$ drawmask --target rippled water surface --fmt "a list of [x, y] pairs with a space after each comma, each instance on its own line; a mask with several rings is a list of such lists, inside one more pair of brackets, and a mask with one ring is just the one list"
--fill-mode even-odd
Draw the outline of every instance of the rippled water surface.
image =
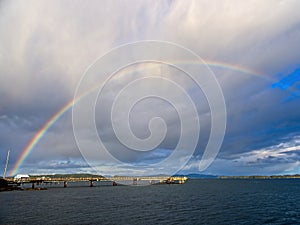
[[189, 181], [183, 185], [123, 186], [106, 186], [86, 187], [71, 186], [64, 188], [52, 188], [42, 191], [17, 191], [0, 193], [0, 224], [300, 224], [300, 179], [246, 180], [197, 179]]

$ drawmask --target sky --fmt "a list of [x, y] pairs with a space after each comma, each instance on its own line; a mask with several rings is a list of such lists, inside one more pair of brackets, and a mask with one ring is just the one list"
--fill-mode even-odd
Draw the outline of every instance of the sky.
[[[300, 16], [299, 12], [300, 2], [296, 0], [204, 1], [79, 1], [33, 1], [0, 1], [0, 175], [4, 171], [7, 149], [11, 149], [7, 174], [23, 173], [36, 174], [69, 173], [96, 173], [106, 175], [133, 175], [179, 173], [183, 174], [196, 173], [219, 175], [241, 175], [300, 174]], [[40, 135], [26, 156], [19, 162], [25, 150], [43, 127], [47, 128]], [[205, 161], [205, 149], [213, 160], [199, 171], [199, 165]], [[197, 72], [194, 79], [178, 67]], [[135, 63], [136, 59], [152, 60], [152, 58], [161, 60]], [[153, 46], [145, 40], [156, 40]], [[212, 135], [214, 131], [215, 126], [220, 135]], [[196, 54], [202, 64], [193, 59]], [[194, 80], [200, 80], [201, 86]], [[218, 153], [215, 159], [213, 152]]]

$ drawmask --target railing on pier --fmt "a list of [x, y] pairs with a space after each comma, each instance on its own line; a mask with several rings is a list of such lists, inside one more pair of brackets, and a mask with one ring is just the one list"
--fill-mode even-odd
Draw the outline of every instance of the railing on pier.
[[140, 181], [149, 181], [150, 184], [183, 184], [187, 181], [187, 177], [177, 176], [145, 176], [141, 177], [123, 176], [115, 176], [110, 178], [102, 177], [33, 177], [17, 179], [11, 178], [7, 178], [6, 180], [10, 182], [12, 182], [16, 184], [20, 184], [31, 183], [33, 189], [35, 186], [35, 184], [50, 183], [63, 183], [64, 187], [67, 187], [68, 182], [90, 182], [90, 186], [93, 187], [95, 181], [109, 181], [113, 182], [113, 186], [120, 182], [121, 183], [124, 181], [132, 181], [133, 186], [134, 185], [138, 185], [139, 180]]

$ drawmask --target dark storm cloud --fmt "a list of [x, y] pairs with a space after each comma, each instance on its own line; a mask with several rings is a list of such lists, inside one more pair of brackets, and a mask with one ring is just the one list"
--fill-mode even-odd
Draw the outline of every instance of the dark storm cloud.
[[[0, 135], [0, 165], [3, 169], [7, 148], [12, 147], [11, 165], [43, 124], [72, 98], [76, 87], [84, 71], [96, 58], [120, 44], [145, 39], [155, 39], [175, 42], [191, 49], [205, 59], [212, 61], [228, 63], [251, 69], [260, 74], [252, 75], [226, 67], [210, 66], [216, 75], [224, 94], [228, 116], [226, 136], [218, 158], [207, 172], [221, 174], [232, 174], [239, 169], [244, 174], [257, 172], [266, 173], [294, 172], [299, 170], [299, 159], [298, 148], [287, 152], [285, 144], [298, 146], [299, 142], [295, 141], [300, 133], [299, 77], [300, 39], [300, 18], [298, 1], [253, 1], [247, 2], [235, 1], [209, 2], [195, 1], [135, 2], [131, 4], [124, 2], [72, 1], [46, 2], [30, 1], [25, 2], [4, 1], [0, 3]], [[71, 170], [82, 165], [75, 162], [81, 156], [72, 133], [71, 114], [68, 110], [47, 133], [40, 143], [35, 147], [34, 152], [28, 159], [27, 170], [38, 161], [51, 165], [47, 169], [38, 163], [35, 171], [58, 168]], [[170, 133], [157, 150], [147, 155], [138, 155], [138, 159], [145, 162], [154, 162], [169, 154], [170, 150], [176, 145], [180, 128], [177, 116], [169, 105], [154, 101], [148, 105], [144, 103], [134, 109], [131, 122], [133, 130], [140, 138], [149, 135], [147, 127], [149, 119], [157, 112], [166, 119]], [[201, 125], [201, 133], [198, 148], [186, 170], [197, 172], [197, 167], [210, 133], [211, 117], [207, 102], [190, 81], [179, 78], [173, 74], [173, 78], [186, 88], [197, 106]], [[120, 150], [121, 145], [116, 139], [110, 124], [107, 118], [111, 101], [126, 82], [124, 79], [116, 79], [104, 94], [105, 101], [98, 108], [104, 117], [97, 118], [99, 134], [104, 140], [106, 145]], [[136, 157], [129, 152], [122, 157], [129, 161]], [[103, 171], [108, 172], [113, 165], [102, 163]], [[91, 141], [89, 131], [85, 129], [87, 141]], [[126, 168], [118, 167], [119, 171], [125, 174]], [[69, 161], [64, 158], [69, 156], [77, 159]], [[151, 106], [149, 113], [144, 109]], [[267, 152], [263, 157], [261, 152]]]

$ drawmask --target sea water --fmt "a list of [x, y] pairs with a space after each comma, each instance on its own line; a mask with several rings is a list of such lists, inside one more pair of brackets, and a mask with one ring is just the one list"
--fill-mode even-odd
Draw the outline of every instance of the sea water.
[[95, 187], [88, 187], [88, 183], [75, 185], [69, 184], [67, 188], [48, 186], [48, 190], [34, 191], [13, 191], [0, 193], [0, 224], [148, 224], [250, 224], [300, 224], [300, 179], [243, 179], [239, 180], [227, 179], [191, 179], [182, 185], [166, 185], [130, 186], [115, 186], [95, 184]]

